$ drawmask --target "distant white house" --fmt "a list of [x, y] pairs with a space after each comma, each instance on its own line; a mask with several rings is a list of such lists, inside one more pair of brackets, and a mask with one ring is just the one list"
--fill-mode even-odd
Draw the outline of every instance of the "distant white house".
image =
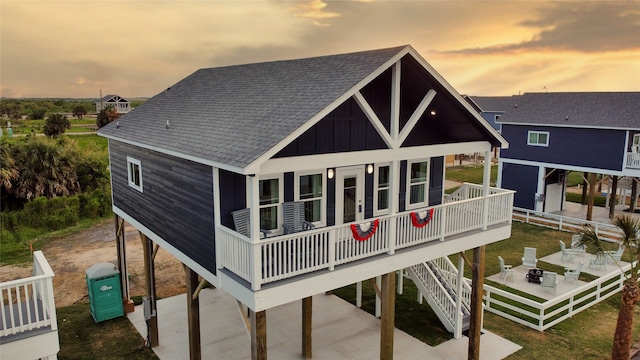
[[118, 95], [105, 95], [101, 100], [96, 102], [96, 112], [100, 112], [104, 108], [108, 106], [113, 106], [119, 114], [127, 113], [131, 110], [130, 103], [128, 100]]

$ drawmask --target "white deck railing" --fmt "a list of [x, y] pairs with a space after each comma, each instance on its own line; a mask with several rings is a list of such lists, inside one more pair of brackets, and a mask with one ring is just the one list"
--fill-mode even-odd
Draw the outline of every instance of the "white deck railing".
[[635, 153], [631, 152], [626, 154], [626, 168], [635, 169], [640, 169], [640, 153]]
[[57, 323], [52, 279], [55, 275], [41, 251], [34, 251], [33, 276], [26, 278], [0, 283], [0, 338], [6, 336], [22, 333], [37, 329], [50, 327], [52, 331], [57, 330]]
[[[386, 216], [378, 217], [379, 225], [373, 236], [365, 241], [355, 241], [349, 224], [331, 226], [298, 233], [254, 241], [221, 225], [218, 232], [219, 249], [218, 267], [227, 269], [250, 283], [254, 290], [259, 289], [263, 284], [323, 269], [333, 270], [337, 266], [382, 254], [393, 255], [396, 249], [418, 245], [474, 230], [486, 229], [487, 225], [511, 222], [513, 198], [513, 191], [493, 188], [487, 197], [480, 197], [482, 186], [464, 183], [462, 193], [455, 196], [458, 201], [451, 201], [433, 207], [434, 213], [431, 223], [419, 229], [411, 224], [411, 211]], [[426, 210], [431, 208], [425, 208], [412, 211]], [[374, 220], [369, 219], [358, 223]]]
[[626, 276], [630, 271], [632, 264], [628, 264], [621, 270], [599, 278], [562, 295], [541, 303], [485, 284], [484, 291], [485, 310], [489, 311], [516, 322], [540, 331], [547, 329], [600, 302], [617, 293], [623, 286]]

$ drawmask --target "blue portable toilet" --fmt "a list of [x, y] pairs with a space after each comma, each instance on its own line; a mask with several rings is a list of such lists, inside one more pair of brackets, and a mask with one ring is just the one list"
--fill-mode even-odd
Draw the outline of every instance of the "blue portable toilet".
[[104, 262], [95, 264], [85, 271], [89, 298], [90, 302], [91, 314], [96, 323], [118, 317], [123, 316], [124, 314], [121, 292], [120, 276], [116, 266], [111, 263]]

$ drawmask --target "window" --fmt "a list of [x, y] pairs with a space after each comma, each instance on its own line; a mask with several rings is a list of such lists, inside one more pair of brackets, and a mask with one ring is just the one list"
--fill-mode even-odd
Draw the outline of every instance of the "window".
[[632, 152], [637, 153], [639, 153], [640, 151], [640, 134], [634, 134], [632, 144]]
[[374, 194], [376, 194], [374, 197], [374, 211], [375, 215], [382, 215], [388, 213], [389, 208], [390, 190], [390, 168], [387, 164], [382, 166], [377, 166], [375, 175], [375, 187]]
[[280, 188], [280, 178], [275, 178], [271, 179], [259, 180], [259, 192], [260, 224], [260, 228], [266, 230], [273, 230], [279, 228], [279, 209], [281, 189]]
[[304, 202], [305, 206], [305, 220], [316, 224], [320, 224], [324, 222], [324, 179], [324, 172], [320, 173], [308, 174], [301, 174], [297, 176], [298, 183], [297, 186], [297, 200]]
[[141, 192], [143, 192], [142, 172], [141, 167], [141, 161], [127, 156], [128, 178], [128, 185]]
[[527, 143], [528, 145], [537, 146], [545, 146], [545, 147], [549, 145], [549, 132], [533, 131], [529, 131], [528, 134], [528, 138]]
[[407, 187], [408, 188], [407, 195], [408, 196], [407, 203], [407, 208], [415, 208], [426, 205], [428, 200], [428, 161], [421, 161], [409, 162], [407, 167], [409, 173], [407, 177], [408, 182]]

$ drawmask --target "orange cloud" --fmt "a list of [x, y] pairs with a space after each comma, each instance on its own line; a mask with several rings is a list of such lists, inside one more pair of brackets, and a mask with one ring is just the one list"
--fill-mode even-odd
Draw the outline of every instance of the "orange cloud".
[[313, 24], [317, 26], [327, 26], [331, 25], [327, 22], [322, 21], [324, 20], [339, 17], [340, 15], [339, 13], [331, 12], [326, 11], [325, 9], [328, 5], [327, 3], [321, 0], [314, 0], [308, 3], [296, 5], [296, 9], [299, 13], [295, 16], [313, 20]]

